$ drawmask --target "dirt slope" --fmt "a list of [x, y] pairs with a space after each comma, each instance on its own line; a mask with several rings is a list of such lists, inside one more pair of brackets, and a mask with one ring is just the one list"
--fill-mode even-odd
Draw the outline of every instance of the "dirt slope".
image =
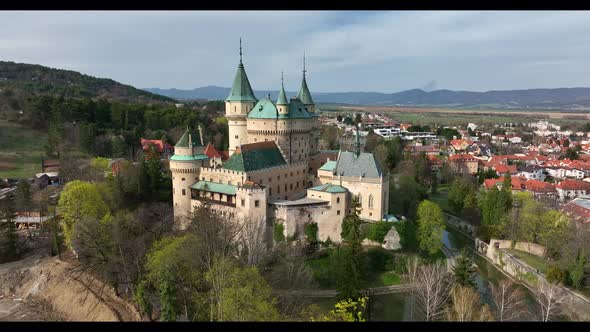
[[[112, 288], [106, 287], [88, 274], [81, 274], [81, 281], [75, 279], [71, 272], [72, 264], [67, 261], [62, 261], [55, 257], [32, 256], [25, 259], [0, 265], [0, 320], [53, 320], [76, 321], [135, 321], [140, 320], [140, 315], [131, 304], [116, 296]], [[90, 286], [84, 288], [82, 282]]]

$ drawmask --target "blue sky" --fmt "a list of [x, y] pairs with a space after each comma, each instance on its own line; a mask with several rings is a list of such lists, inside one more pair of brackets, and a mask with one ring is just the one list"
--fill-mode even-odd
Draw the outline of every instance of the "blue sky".
[[281, 70], [285, 70], [285, 85], [288, 90], [297, 90], [300, 84], [303, 51], [307, 54], [308, 83], [312, 91], [323, 92], [366, 91], [393, 92], [416, 88], [479, 91], [515, 89], [590, 86], [590, 11], [580, 11], [286, 11], [142, 11], [94, 12], [58, 11], [36, 12], [0, 11], [0, 60], [41, 64], [52, 67], [75, 70], [98, 77], [106, 77], [141, 88], [152, 87], [189, 89], [207, 85], [230, 86], [238, 63], [238, 39], [243, 38], [245, 67], [254, 89], [277, 89], [280, 85]]

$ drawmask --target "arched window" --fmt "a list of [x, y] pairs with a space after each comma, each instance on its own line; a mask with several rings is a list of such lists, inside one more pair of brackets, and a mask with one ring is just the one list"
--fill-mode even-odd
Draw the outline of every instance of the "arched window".
[[369, 209], [372, 209], [373, 207], [373, 196], [372, 193], [369, 197], [368, 205]]
[[357, 196], [358, 204], [361, 208], [362, 206], [362, 195], [359, 193]]

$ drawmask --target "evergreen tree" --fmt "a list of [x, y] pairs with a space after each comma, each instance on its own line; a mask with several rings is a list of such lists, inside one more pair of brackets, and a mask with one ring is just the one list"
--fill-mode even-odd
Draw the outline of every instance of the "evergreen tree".
[[15, 194], [15, 204], [18, 211], [27, 213], [31, 211], [33, 205], [32, 196], [32, 192], [30, 183], [25, 179], [18, 181], [17, 188]]
[[0, 260], [5, 261], [13, 261], [19, 259], [18, 236], [16, 231], [16, 227], [15, 222], [16, 214], [13, 208], [12, 203], [8, 199], [4, 199], [0, 207], [0, 220], [4, 220], [3, 225], [4, 227], [2, 237], [3, 235], [3, 244], [0, 248], [2, 251], [0, 254]]
[[456, 282], [462, 286], [467, 286], [476, 287], [475, 279], [476, 269], [473, 261], [467, 250], [464, 248], [461, 253], [461, 255], [455, 260], [455, 264], [452, 269], [454, 276]]

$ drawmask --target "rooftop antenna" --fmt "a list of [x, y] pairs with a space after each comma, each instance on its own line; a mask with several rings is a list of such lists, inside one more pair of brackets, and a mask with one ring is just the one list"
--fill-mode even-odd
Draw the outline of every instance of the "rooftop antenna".
[[356, 135], [356, 142], [355, 146], [356, 152], [356, 157], [358, 158], [360, 154], [360, 129], [361, 125], [360, 122], [357, 126]]
[[284, 72], [282, 69], [281, 74], [281, 84], [284, 89]]

